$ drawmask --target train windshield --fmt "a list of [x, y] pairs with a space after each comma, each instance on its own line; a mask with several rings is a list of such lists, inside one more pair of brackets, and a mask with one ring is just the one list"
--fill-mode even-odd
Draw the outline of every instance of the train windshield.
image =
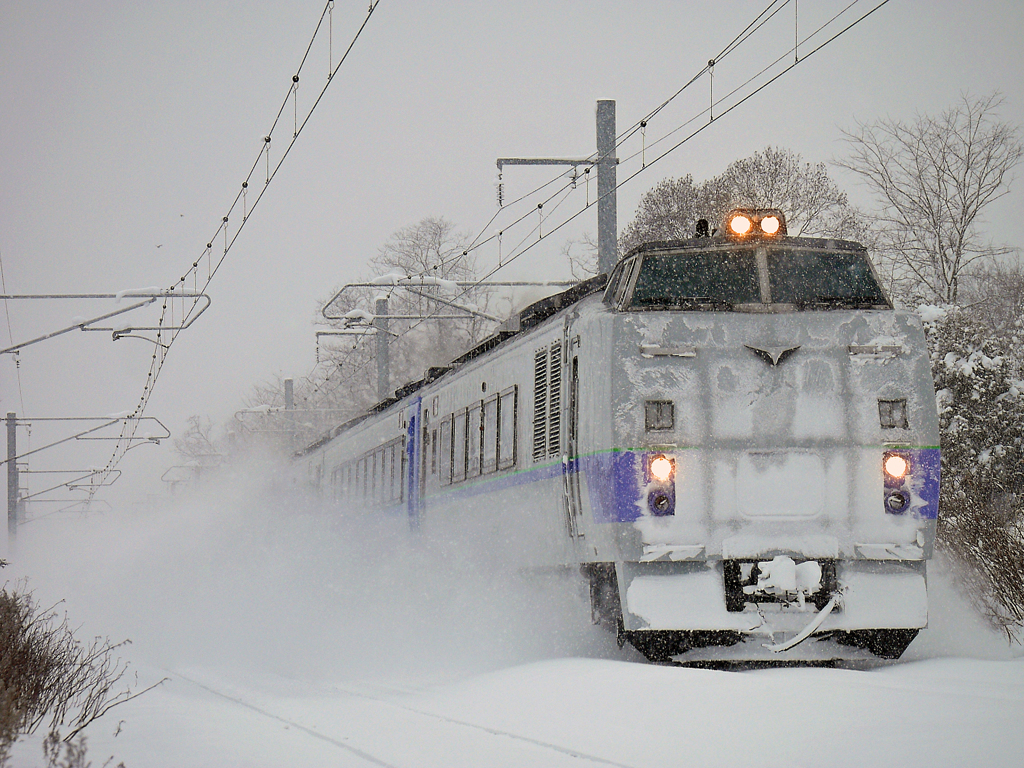
[[799, 308], [824, 308], [837, 307], [852, 308], [889, 307], [888, 302], [873, 274], [865, 252], [828, 252], [791, 248], [778, 248], [768, 250], [767, 259], [771, 298], [774, 303], [794, 304]]
[[696, 251], [679, 254], [648, 254], [644, 256], [629, 304], [631, 308], [707, 309], [711, 310], [730, 309], [739, 304], [759, 303], [761, 299], [758, 272], [754, 249], [738, 249], [727, 251]]

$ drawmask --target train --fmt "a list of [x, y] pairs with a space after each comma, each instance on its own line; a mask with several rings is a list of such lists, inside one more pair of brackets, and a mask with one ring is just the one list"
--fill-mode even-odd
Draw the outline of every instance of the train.
[[920, 317], [893, 307], [863, 246], [847, 240], [789, 236], [782, 210], [737, 208], [714, 230], [699, 221], [694, 238], [644, 243], [622, 256], [610, 274], [594, 277], [518, 311], [479, 345], [333, 430], [294, 457], [314, 488], [329, 502], [407, 521], [410, 531], [446, 530], [455, 547], [460, 535], [485, 541], [489, 558], [571, 573], [590, 603], [591, 618], [652, 661], [691, 664], [745, 662], [876, 662], [899, 658], [928, 620], [927, 564], [934, 551], [940, 476], [938, 417], [928, 352]]

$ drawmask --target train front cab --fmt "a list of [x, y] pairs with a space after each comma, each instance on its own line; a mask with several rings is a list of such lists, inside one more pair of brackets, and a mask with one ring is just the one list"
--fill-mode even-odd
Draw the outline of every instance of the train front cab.
[[746, 234], [644, 246], [622, 260], [611, 278], [604, 302], [613, 315], [609, 399], [612, 449], [579, 458], [593, 524], [586, 529], [592, 562], [584, 562], [595, 621], [608, 624], [651, 659], [766, 661], [897, 658], [927, 622], [926, 562], [932, 553], [938, 506], [939, 461], [937, 415], [924, 336], [916, 315], [895, 311], [881, 289], [863, 247], [852, 243], [787, 237], [780, 212], [746, 212]]

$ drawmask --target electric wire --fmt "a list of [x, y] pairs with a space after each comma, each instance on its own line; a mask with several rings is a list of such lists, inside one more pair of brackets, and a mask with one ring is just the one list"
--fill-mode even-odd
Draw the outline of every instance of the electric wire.
[[[297, 101], [297, 87], [302, 67], [305, 63], [324, 19], [334, 2], [329, 2], [324, 9], [289, 90], [275, 118], [272, 128], [241, 189], [201, 256], [172, 288], [185, 285], [186, 278], [191, 276], [197, 284], [199, 263], [206, 257], [208, 270], [204, 285], [208, 285], [221, 266], [245, 224], [288, 155], [298, 135], [305, 126], [322, 98], [329, 84], [346, 58], [368, 22], [379, 1], [369, 5], [369, 11], [336, 68], [329, 71], [328, 80], [300, 125], [297, 119], [292, 139], [271, 173], [270, 160], [271, 136], [287, 106], [289, 98]], [[155, 382], [162, 368], [171, 344], [177, 337], [177, 331], [169, 327], [170, 339], [166, 345], [158, 345], [158, 351], [154, 352], [146, 384], [138, 405], [122, 434], [126, 438], [124, 447], [119, 443], [105, 471], [111, 471], [123, 455], [134, 436], [137, 425], [136, 421], [147, 404]], [[709, 122], [695, 131], [616, 185], [617, 189], [630, 181], [649, 166], [653, 165], [694, 137], [709, 125], [724, 116], [772, 83], [802, 61], [809, 57], [889, 1], [884, 0], [879, 5], [803, 57], [799, 59]], [[597, 198], [544, 234], [540, 229], [545, 218], [542, 212], [540, 220], [519, 242], [507, 258], [503, 259], [478, 282], [484, 281], [577, 218], [597, 203]], [[244, 203], [248, 186], [264, 158], [266, 154], [267, 173], [266, 180], [252, 207], [243, 212], [242, 222], [229, 241], [227, 225], [240, 200]], [[773, 0], [712, 62], [719, 62], [735, 50], [791, 1], [786, 0], [779, 5], [777, 0]], [[483, 240], [479, 239], [503, 212], [556, 182], [564, 175], [560, 174], [536, 189], [521, 196], [495, 213], [487, 224], [460, 255], [474, 251], [495, 239], [499, 235], [493, 235]], [[681, 88], [652, 111], [647, 118], [636, 123], [617, 137], [616, 148], [635, 134], [639, 126], [658, 114], [674, 99], [709, 71], [710, 66], [702, 69]], [[548, 218], [564, 203], [575, 186], [575, 179], [549, 196], [539, 207], [543, 212], [543, 206], [561, 194], [562, 198], [548, 214]], [[223, 232], [224, 238], [224, 249], [214, 267], [211, 263], [213, 243]], [[778, 59], [770, 65], [709, 107], [727, 99], [776, 64]], [[538, 209], [534, 208], [527, 211], [498, 231], [503, 232], [521, 223]], [[663, 141], [701, 116], [697, 115], [656, 141], [653, 146]], [[195, 303], [185, 312], [185, 302], [182, 302], [183, 322], [195, 307]], [[420, 320], [399, 335], [403, 336], [427, 320]], [[168, 300], [164, 301], [161, 322], [162, 326], [168, 310]], [[596, 166], [602, 158], [595, 158], [588, 168]], [[462, 296], [474, 288], [470, 287], [462, 290], [458, 296]], [[527, 245], [534, 232], [538, 233], [537, 239]], [[174, 312], [174, 298], [170, 302], [170, 313]], [[157, 337], [158, 343], [162, 335], [158, 331]], [[324, 384], [332, 378], [330, 372]], [[625, 160], [635, 158], [634, 154], [629, 156]], [[847, 8], [860, 1], [855, 0]], [[798, 43], [786, 55], [796, 49]]]
[[[366, 14], [337, 64], [330, 69], [327, 79], [300, 125], [297, 118], [291, 139], [271, 172], [270, 151], [273, 134], [290, 99], [297, 99], [297, 85], [304, 65], [322, 26], [323, 19], [333, 8], [334, 2], [330, 0], [325, 6], [298, 68], [293, 76], [287, 93], [268, 133], [264, 136], [264, 143], [241, 187], [213, 235], [200, 255], [169, 290], [184, 289], [189, 277], [197, 287], [200, 283], [199, 270], [205, 257], [207, 272], [202, 280], [203, 292], [218, 272], [245, 225], [273, 180], [337, 74], [365, 29], [381, 0], [372, 0]], [[172, 345], [182, 328], [166, 321], [174, 316], [176, 296], [164, 297], [161, 312], [155, 347], [140, 398], [130, 416], [124, 421], [121, 432], [110, 458], [102, 471], [101, 481], [112, 472], [133, 443], [139, 424]], [[241, 221], [233, 235], [229, 237], [228, 225], [240, 201], [246, 204], [249, 185], [265, 157], [267, 172], [263, 186], [251, 207], [244, 211]], [[199, 302], [194, 299], [189, 307], [187, 300], [181, 299], [181, 326], [185, 324]], [[214, 264], [213, 246], [223, 234], [223, 251]], [[92, 501], [95, 492], [95, 487], [89, 491], [88, 501]]]
[[[764, 9], [711, 60], [674, 93], [616, 137], [616, 150], [643, 128], [669, 104], [709, 72], [713, 64], [720, 63], [762, 28], [793, 0], [772, 0]], [[480, 238], [503, 211], [532, 196], [564, 177], [565, 173], [561, 173], [550, 180], [501, 207], [472, 241], [464, 254], [488, 244], [497, 238], [495, 234], [481, 241]], [[593, 153], [582, 160], [581, 165], [585, 166], [584, 176], [605, 159]], [[502, 227], [499, 231], [504, 232], [532, 214], [532, 209], [512, 222]], [[698, 119], [706, 110], [689, 121]], [[638, 152], [625, 159], [632, 159]], [[861, 0], [853, 0], [852, 6]], [[849, 6], [836, 16], [846, 12]], [[572, 184], [578, 179], [574, 178]]]
[[[648, 163], [616, 184], [615, 191], [628, 183], [652, 166], [672, 153], [719, 120], [739, 107], [769, 86], [866, 19], [887, 4], [891, 0], [883, 0], [872, 8], [811, 50], [802, 57], [797, 58], [791, 63], [755, 89], [686, 136], [678, 142]], [[716, 105], [728, 100], [744, 87], [762, 75], [798, 49], [798, 47], [815, 37], [824, 29], [862, 0], [853, 0], [850, 3], [810, 34], [801, 40], [796, 41], [794, 45], [782, 55], [750, 78], [695, 116], [687, 120], [683, 125], [676, 128], [668, 134], [664, 138], [677, 132], [711, 110]], [[477, 287], [482, 283], [523, 255], [531, 250], [541, 242], [557, 232], [598, 203], [599, 198], [589, 202], [571, 216], [557, 225], [547, 233], [540, 236], [528, 245], [522, 246], [530, 236], [528, 234], [520, 243], [521, 251], [514, 252], [507, 258], [502, 259], [500, 263], [480, 277], [477, 283]], [[356, 370], [338, 384], [339, 387], [351, 380], [369, 365], [369, 361], [364, 361], [363, 365], [357, 365]], [[429, 320], [428, 318], [414, 322], [409, 328], [399, 334], [399, 339]], [[463, 288], [456, 296], [455, 301], [474, 289], [474, 285]], [[514, 223], [519, 223], [529, 216], [534, 211], [531, 210], [519, 217]], [[492, 240], [492, 237], [467, 250], [474, 250]], [[761, 15], [770, 10], [773, 3]], [[691, 83], [697, 78], [695, 77], [688, 82]], [[635, 154], [628, 159], [636, 158]], [[749, 30], [753, 23], [747, 27]], [[556, 181], [561, 175], [552, 181]], [[553, 199], [554, 195], [547, 199]], [[548, 186], [551, 182], [543, 186]]]

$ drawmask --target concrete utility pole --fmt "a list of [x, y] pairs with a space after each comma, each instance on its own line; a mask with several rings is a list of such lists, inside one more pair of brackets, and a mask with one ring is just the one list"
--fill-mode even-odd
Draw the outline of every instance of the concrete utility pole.
[[597, 167], [598, 219], [598, 268], [600, 274], [610, 274], [618, 259], [617, 236], [616, 169], [618, 161], [616, 154], [615, 100], [597, 100], [596, 129], [597, 156], [589, 158], [498, 158], [497, 163], [499, 178], [504, 165], [555, 165], [588, 166], [594, 163]]
[[390, 395], [389, 378], [390, 361], [389, 356], [389, 338], [388, 299], [384, 296], [379, 296], [375, 299], [374, 318], [371, 325], [376, 329], [377, 389], [378, 400], [382, 401]]
[[16, 414], [8, 411], [6, 420], [7, 430], [7, 475], [8, 479], [7, 498], [8, 521], [7, 530], [6, 554], [10, 555], [13, 549], [18, 521], [19, 491], [20, 478], [16, 460], [17, 456], [17, 444], [16, 431], [17, 421]]
[[617, 238], [616, 164], [616, 119], [615, 112], [616, 102], [612, 100], [599, 100], [597, 104], [596, 127], [596, 135], [598, 159], [597, 181], [598, 195], [598, 261], [600, 274], [610, 274], [618, 259]]

